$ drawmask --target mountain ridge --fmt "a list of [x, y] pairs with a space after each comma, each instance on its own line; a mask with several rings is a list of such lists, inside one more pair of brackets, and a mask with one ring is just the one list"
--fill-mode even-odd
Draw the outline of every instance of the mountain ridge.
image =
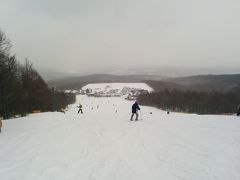
[[191, 76], [177, 77], [172, 78], [164, 76], [158, 75], [123, 75], [101, 74], [93, 74], [91, 75], [80, 76], [61, 78], [49, 81], [48, 82], [49, 86], [54, 86], [58, 89], [64, 90], [69, 89], [81, 89], [85, 85], [92, 83], [111, 83], [116, 82], [123, 83], [144, 82], [152, 87], [157, 91], [165, 89], [191, 90], [196, 91], [208, 91], [206, 92], [215, 91], [219, 91], [224, 92], [229, 91], [240, 86], [240, 74], [222, 74], [218, 75], [214, 74], [198, 75]]

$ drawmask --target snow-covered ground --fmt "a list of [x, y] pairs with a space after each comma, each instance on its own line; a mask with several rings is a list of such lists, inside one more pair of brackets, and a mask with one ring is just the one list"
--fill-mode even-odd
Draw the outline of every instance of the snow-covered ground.
[[56, 112], [50, 113], [33, 114], [26, 117], [4, 121], [4, 127], [0, 136], [0, 180], [240, 180], [240, 118], [235, 116], [211, 115], [201, 115], [177, 113], [172, 113], [168, 115], [163, 111], [150, 107], [141, 106], [140, 121], [129, 121], [132, 102], [123, 99], [119, 97], [101, 98], [78, 96], [77, 101], [82, 103], [84, 114], [77, 114], [77, 104], [71, 105], [66, 114]]

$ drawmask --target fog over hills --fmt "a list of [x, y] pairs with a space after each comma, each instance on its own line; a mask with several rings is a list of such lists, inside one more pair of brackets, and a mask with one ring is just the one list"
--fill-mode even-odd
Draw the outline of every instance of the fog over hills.
[[61, 78], [54, 80], [48, 81], [49, 86], [54, 86], [59, 89], [81, 89], [85, 85], [91, 83], [101, 83], [126, 82], [130, 83], [137, 82], [145, 82], [156, 90], [173, 89], [184, 90], [207, 91], [218, 91], [225, 92], [231, 90], [240, 86], [240, 74], [213, 75], [207, 75], [189, 76], [177, 78], [172, 78], [164, 76], [156, 75], [121, 75], [99, 74], [93, 74], [95, 75], [78, 76]]
[[177, 78], [172, 78], [164, 79], [163, 81], [177, 84], [183, 86], [187, 89], [189, 90], [204, 91], [228, 91], [232, 89], [240, 86], [240, 74], [226, 74], [222, 75], [205, 75], [189, 76]]
[[131, 67], [110, 67], [112, 68], [106, 67], [105, 69], [101, 68], [97, 70], [92, 69], [91, 71], [77, 71], [72, 72], [67, 70], [65, 71], [54, 71], [50, 69], [41, 69], [40, 67], [39, 71], [44, 78], [44, 79], [49, 80], [54, 80], [65, 77], [76, 77], [89, 75], [96, 74], [101, 74], [122, 75], [148, 75], [166, 77], [179, 77], [192, 76], [201, 75], [212, 74], [216, 75], [227, 74], [235, 74], [240, 73], [239, 71], [240, 67], [231, 68], [225, 67], [201, 67], [197, 67], [165, 66], [157, 67], [149, 66], [143, 66], [137, 65], [135, 68]]
[[124, 82], [129, 82], [127, 83], [134, 82], [142, 82], [146, 80], [160, 80], [167, 77], [160, 76], [146, 75], [119, 75], [101, 74], [93, 74], [95, 75], [78, 76], [72, 77], [60, 78], [56, 80], [49, 81], [48, 84], [52, 86], [56, 86], [59, 89], [79, 89], [85, 85], [91, 83], [97, 83]]

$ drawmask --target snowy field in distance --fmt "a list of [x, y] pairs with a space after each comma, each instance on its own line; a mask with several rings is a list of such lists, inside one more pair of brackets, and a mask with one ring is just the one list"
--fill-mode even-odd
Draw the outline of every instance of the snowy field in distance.
[[[216, 115], [202, 115], [178, 113], [170, 113], [169, 115], [164, 111], [152, 107], [140, 106], [140, 121], [129, 121], [132, 101], [127, 101], [120, 97], [108, 97], [98, 98], [79, 95], [75, 104], [71, 105], [66, 113], [52, 112], [33, 114], [26, 117], [4, 121], [4, 126], [0, 135], [0, 180], [240, 180], [240, 118], [236, 116]], [[77, 106], [80, 101], [83, 106], [83, 114], [77, 114]]]
[[94, 84], [89, 84], [83, 87], [82, 90], [91, 89], [96, 90], [100, 91], [98, 90], [113, 89], [117, 89], [121, 90], [125, 87], [130, 88], [135, 88], [139, 89], [148, 90], [150, 92], [154, 90], [146, 84], [144, 83], [94, 83], [96, 84], [92, 83]]

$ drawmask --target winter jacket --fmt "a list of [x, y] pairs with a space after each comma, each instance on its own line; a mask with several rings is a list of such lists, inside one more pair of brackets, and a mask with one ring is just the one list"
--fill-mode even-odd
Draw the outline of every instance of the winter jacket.
[[140, 109], [138, 103], [134, 103], [132, 106], [132, 113], [136, 113], [138, 109], [139, 111]]

